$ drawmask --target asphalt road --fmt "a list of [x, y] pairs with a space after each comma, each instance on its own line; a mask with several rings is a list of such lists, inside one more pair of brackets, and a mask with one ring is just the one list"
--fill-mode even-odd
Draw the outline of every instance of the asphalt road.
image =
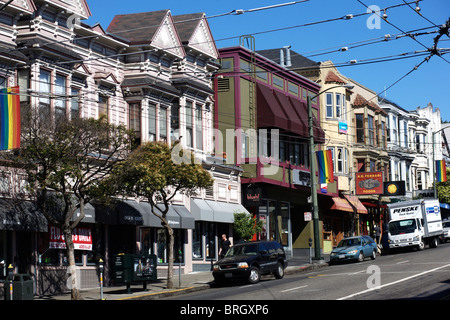
[[309, 272], [287, 275], [280, 281], [271, 276], [264, 276], [260, 282], [254, 285], [236, 284], [223, 287], [216, 287], [200, 292], [176, 297], [177, 300], [223, 300], [244, 301], [267, 300], [395, 300], [399, 299], [438, 300], [450, 300], [450, 243], [445, 243], [434, 249], [427, 248], [423, 251], [396, 252], [388, 255], [379, 256], [374, 260], [367, 259], [360, 263], [349, 263], [334, 265]]

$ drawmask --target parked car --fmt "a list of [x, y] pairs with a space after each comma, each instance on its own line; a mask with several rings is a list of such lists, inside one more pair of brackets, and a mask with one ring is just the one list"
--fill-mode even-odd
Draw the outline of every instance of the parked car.
[[443, 222], [442, 220], [443, 232], [442, 238], [443, 242], [447, 242], [450, 238], [450, 220], [444, 220]]
[[373, 261], [376, 257], [377, 251], [377, 246], [375, 242], [371, 237], [367, 236], [357, 236], [353, 237], [345, 238], [339, 242], [338, 246], [334, 249], [332, 251], [330, 255], [330, 261], [331, 263], [343, 261], [363, 261], [365, 258], [370, 256]]
[[278, 242], [272, 241], [259, 241], [257, 242], [250, 242], [238, 244], [231, 247], [223, 258], [218, 261], [214, 264], [212, 273], [216, 283], [223, 283], [235, 280], [245, 280], [251, 283], [255, 283], [259, 282], [261, 275], [268, 274], [273, 274], [278, 279], [284, 278], [284, 270], [287, 266], [287, 262], [285, 252], [283, 248]]

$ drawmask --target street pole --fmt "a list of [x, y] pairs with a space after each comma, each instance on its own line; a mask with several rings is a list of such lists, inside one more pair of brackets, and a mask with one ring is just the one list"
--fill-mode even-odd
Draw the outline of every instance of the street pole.
[[311, 192], [313, 215], [314, 243], [314, 247], [315, 253], [314, 260], [322, 260], [321, 254], [321, 250], [319, 230], [319, 221], [318, 208], [317, 189], [316, 169], [315, 150], [315, 146], [313, 124], [313, 118], [312, 107], [311, 103], [312, 97], [308, 96], [307, 98], [308, 112], [309, 139], [310, 155], [310, 166], [311, 188]]
[[433, 183], [434, 197], [436, 200], [437, 196], [436, 179], [436, 171], [435, 154], [435, 136], [436, 132], [432, 132], [432, 150], [433, 168]]

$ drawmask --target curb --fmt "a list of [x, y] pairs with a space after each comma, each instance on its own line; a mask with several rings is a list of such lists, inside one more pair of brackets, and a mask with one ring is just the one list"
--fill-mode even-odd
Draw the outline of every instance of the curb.
[[[153, 300], [161, 298], [176, 296], [189, 293], [210, 289], [212, 284], [214, 284], [214, 280], [210, 282], [203, 285], [189, 287], [185, 288], [177, 289], [165, 292], [160, 292], [145, 294], [137, 296], [114, 299], [123, 301], [128, 300]], [[285, 269], [285, 275], [299, 273], [317, 269], [330, 266], [326, 262], [318, 264], [312, 264], [304, 266], [299, 266], [289, 267]]]
[[193, 292], [209, 289], [211, 287], [209, 283], [207, 284], [178, 289], [173, 290], [164, 292], [160, 292], [145, 294], [137, 296], [121, 298], [114, 300], [122, 300], [120, 301], [129, 300], [154, 300], [156, 299], [180, 295]]

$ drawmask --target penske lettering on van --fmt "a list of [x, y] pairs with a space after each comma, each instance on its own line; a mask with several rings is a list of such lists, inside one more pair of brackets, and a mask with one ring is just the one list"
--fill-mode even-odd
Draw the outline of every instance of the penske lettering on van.
[[419, 206], [409, 206], [411, 207], [406, 207], [394, 209], [393, 212], [395, 214], [403, 215], [411, 213], [417, 211], [419, 208]]

